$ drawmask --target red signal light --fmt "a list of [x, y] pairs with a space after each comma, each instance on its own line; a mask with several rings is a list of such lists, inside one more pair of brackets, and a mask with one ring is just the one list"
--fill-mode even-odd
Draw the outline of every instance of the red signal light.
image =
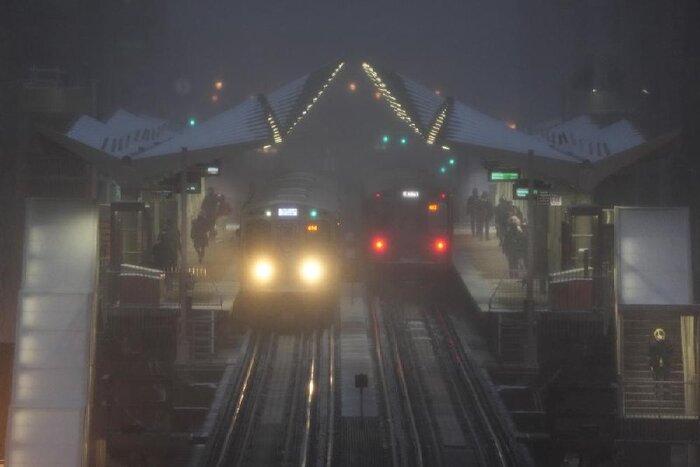
[[375, 194], [375, 198], [377, 199], [381, 198], [381, 192], [376, 192]]
[[442, 200], [446, 199], [446, 192], [445, 194], [444, 192], [440, 194], [441, 199], [444, 199]]
[[441, 253], [445, 252], [448, 248], [448, 241], [442, 238], [438, 238], [434, 240], [433, 247], [436, 252]]
[[377, 253], [383, 253], [386, 251], [387, 247], [387, 242], [385, 238], [381, 237], [375, 237], [372, 241], [372, 249]]

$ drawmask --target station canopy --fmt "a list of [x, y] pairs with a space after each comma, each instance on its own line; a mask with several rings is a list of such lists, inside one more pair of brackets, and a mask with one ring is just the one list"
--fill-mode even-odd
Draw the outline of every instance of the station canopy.
[[[327, 89], [347, 65], [339, 60], [295, 80], [267, 94], [259, 94], [194, 126], [178, 129], [162, 120], [119, 110], [104, 124], [88, 116], [81, 116], [65, 135], [45, 130], [45, 135], [95, 165], [99, 171], [123, 184], [144, 185], [182, 169], [183, 149], [187, 150], [187, 163], [192, 164], [230, 156], [243, 150], [281, 144], [308, 114]], [[398, 73], [364, 62], [361, 68], [395, 114], [430, 146], [437, 146], [481, 159], [485, 163], [507, 164], [525, 167], [531, 162], [535, 176], [544, 175], [572, 182], [580, 179], [579, 172], [597, 162], [643, 145], [644, 139], [629, 122], [621, 121], [603, 128], [598, 127], [587, 117], [539, 128], [538, 133], [531, 135], [509, 127], [505, 122], [489, 116], [455, 99], [438, 95], [432, 90]], [[534, 156], [529, 162], [526, 156], [531, 150]]]

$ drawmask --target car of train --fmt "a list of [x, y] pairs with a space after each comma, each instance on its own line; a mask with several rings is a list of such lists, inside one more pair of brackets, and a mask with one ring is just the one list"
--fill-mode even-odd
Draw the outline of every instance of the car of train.
[[449, 192], [440, 186], [433, 176], [422, 171], [398, 170], [391, 170], [377, 173], [365, 183], [365, 194], [363, 204], [363, 238], [366, 264], [370, 275], [386, 272], [403, 270], [424, 271], [445, 271], [451, 264], [451, 255], [453, 235], [453, 217], [451, 209]]
[[265, 322], [270, 319], [282, 322], [291, 319], [295, 321], [331, 317], [336, 308], [339, 294], [340, 247], [338, 198], [337, 187], [333, 181], [318, 174], [295, 172], [275, 178], [265, 186], [256, 190], [242, 208], [239, 235], [241, 289], [234, 305], [234, 312], [249, 322]]

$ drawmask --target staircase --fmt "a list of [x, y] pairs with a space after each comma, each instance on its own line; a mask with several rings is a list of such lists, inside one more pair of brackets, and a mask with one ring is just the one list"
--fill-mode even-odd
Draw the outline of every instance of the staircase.
[[216, 311], [210, 310], [197, 310], [192, 312], [190, 319], [190, 349], [191, 355], [194, 360], [208, 360], [212, 358], [216, 350], [216, 328], [215, 324], [216, 316]]
[[527, 330], [525, 317], [523, 313], [498, 313], [498, 328], [499, 332], [498, 341], [498, 352], [501, 363], [517, 365], [525, 363], [524, 362], [526, 335]]
[[[685, 414], [685, 391], [680, 330], [680, 320], [678, 315], [664, 317], [661, 313], [653, 317], [634, 317], [631, 313], [625, 315], [622, 322], [623, 330], [623, 370], [622, 391], [624, 416], [676, 416]], [[666, 331], [666, 339], [673, 349], [670, 377], [666, 382], [655, 382], [649, 367], [648, 350], [653, 330], [660, 327]]]

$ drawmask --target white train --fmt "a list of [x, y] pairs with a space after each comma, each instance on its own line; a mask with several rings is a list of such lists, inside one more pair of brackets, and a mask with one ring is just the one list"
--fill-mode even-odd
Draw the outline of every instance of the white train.
[[241, 313], [247, 321], [263, 321], [267, 319], [306, 318], [319, 318], [331, 316], [337, 306], [339, 287], [340, 256], [341, 252], [339, 229], [340, 222], [337, 186], [334, 182], [318, 174], [295, 172], [275, 178], [256, 191], [242, 208], [239, 236], [241, 273], [241, 290], [234, 306], [235, 313]]

